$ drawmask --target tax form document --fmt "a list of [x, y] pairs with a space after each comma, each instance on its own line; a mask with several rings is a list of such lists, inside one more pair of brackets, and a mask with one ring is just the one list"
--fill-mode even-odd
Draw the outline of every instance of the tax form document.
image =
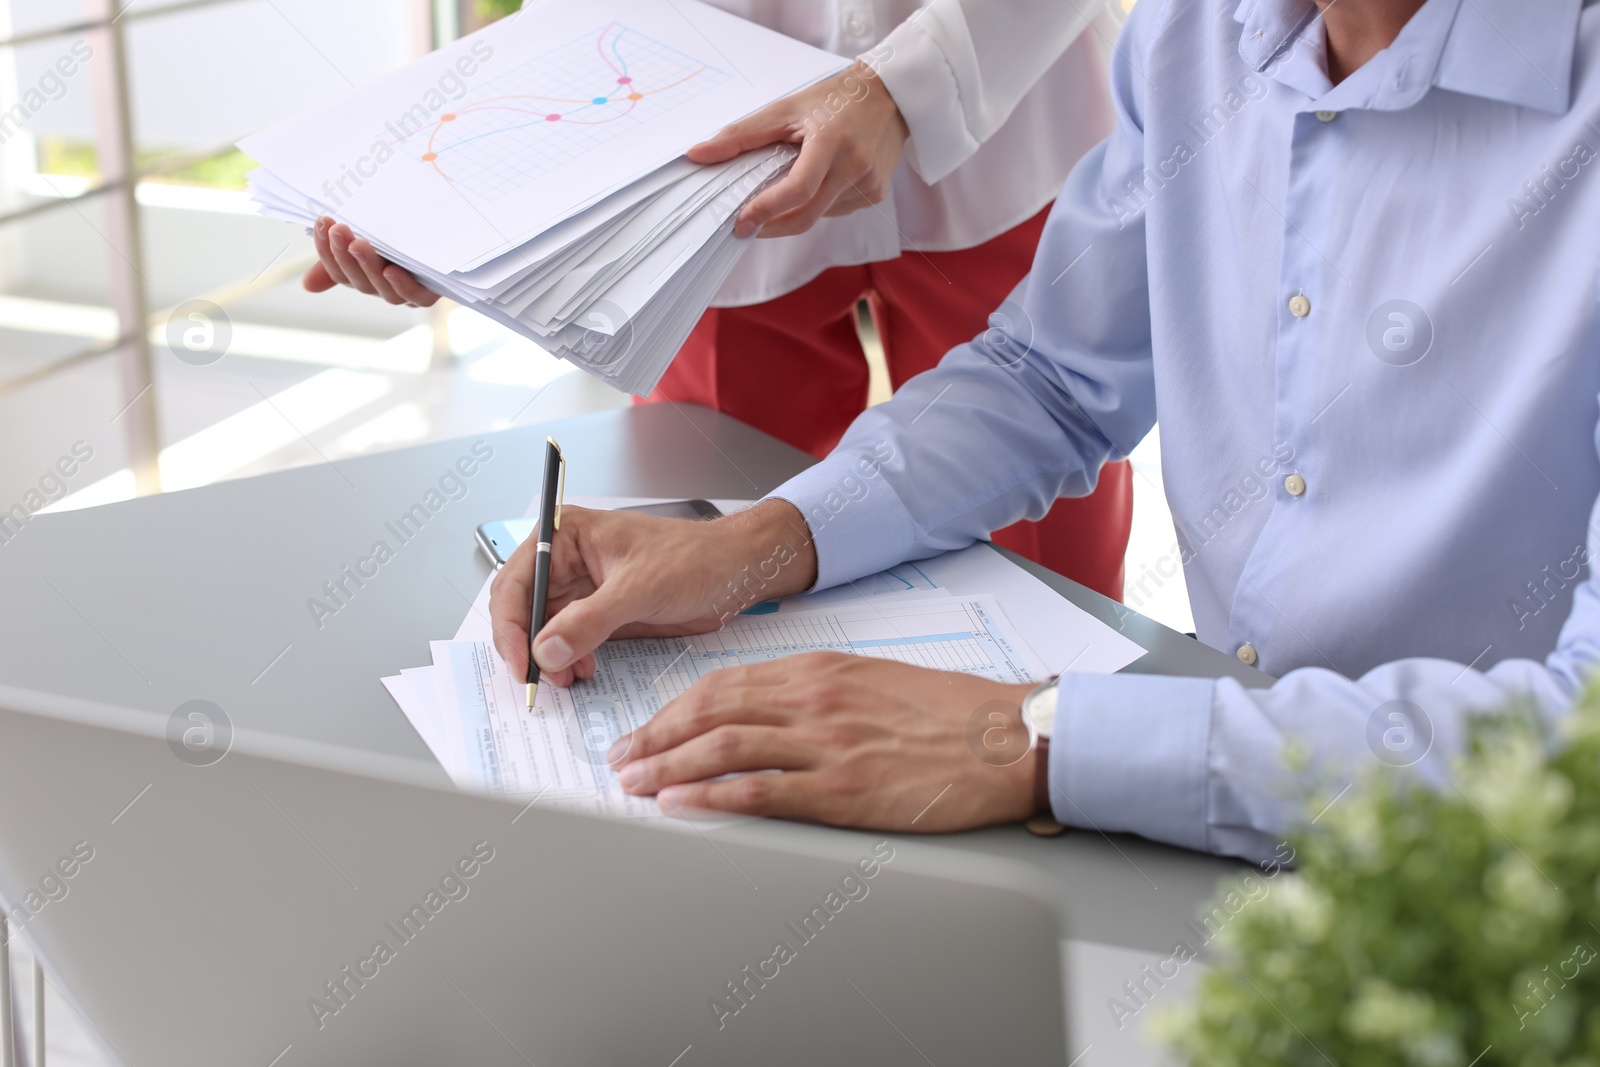
[[595, 678], [563, 689], [551, 684], [540, 685], [535, 708], [523, 708], [523, 684], [511, 676], [490, 644], [476, 641], [436, 642], [433, 647], [436, 708], [443, 719], [446, 750], [435, 753], [458, 785], [508, 796], [576, 806], [616, 816], [645, 817], [660, 815], [654, 799], [625, 795], [605, 758], [616, 739], [636, 729], [710, 671], [808, 652], [829, 651], [879, 658], [1018, 684], [1042, 680], [1046, 668], [1014, 631], [992, 597], [931, 592], [771, 615], [740, 616], [718, 632], [682, 638], [651, 638], [607, 642], [598, 652]]

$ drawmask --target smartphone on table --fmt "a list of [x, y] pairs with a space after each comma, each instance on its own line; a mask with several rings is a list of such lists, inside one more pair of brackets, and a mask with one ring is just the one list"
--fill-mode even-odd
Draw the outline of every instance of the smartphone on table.
[[[532, 533], [537, 520], [530, 518], [521, 518], [487, 522], [477, 528], [476, 536], [480, 548], [497, 570], [504, 565], [519, 545]], [[720, 510], [708, 501], [696, 499], [632, 506], [616, 510], [638, 512], [662, 517], [698, 520], [714, 519], [722, 516]]]

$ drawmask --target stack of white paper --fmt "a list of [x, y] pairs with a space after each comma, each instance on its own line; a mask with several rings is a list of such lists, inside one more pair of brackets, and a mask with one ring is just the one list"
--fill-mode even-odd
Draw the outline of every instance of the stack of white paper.
[[347, 96], [243, 141], [239, 147], [262, 165], [250, 177], [250, 191], [266, 214], [309, 227], [321, 215], [334, 216], [434, 290], [482, 312], [623, 390], [643, 395], [653, 388], [743, 250], [731, 233], [738, 208], [791, 164], [795, 149], [774, 144], [718, 165], [697, 166], [682, 158], [683, 149], [767, 104], [846, 68], [847, 61], [692, 0], [531, 0], [522, 11]]
[[[524, 684], [510, 675], [494, 648], [489, 624], [487, 583], [453, 640], [432, 642], [432, 666], [405, 670], [382, 682], [457, 786], [625, 817], [659, 816], [655, 800], [624, 794], [606, 759], [609, 749], [711, 670], [813, 651], [831, 651], [889, 659], [1011, 683], [1035, 681], [1066, 670], [1097, 673], [1118, 670], [1143, 654], [1144, 649], [1074, 606], [983, 544], [933, 560], [903, 566], [836, 589], [757, 606], [714, 633], [688, 637], [611, 641], [598, 650], [596, 676], [566, 689], [541, 684], [534, 709], [524, 709]], [[1033, 641], [1025, 641], [1008, 612]]]

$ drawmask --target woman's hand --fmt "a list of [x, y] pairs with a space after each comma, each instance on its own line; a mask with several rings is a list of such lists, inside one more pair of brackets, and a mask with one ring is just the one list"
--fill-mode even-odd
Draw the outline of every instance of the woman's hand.
[[313, 234], [319, 261], [308, 270], [303, 279], [303, 286], [309, 292], [320, 293], [339, 285], [346, 285], [368, 294], [380, 296], [392, 304], [427, 308], [434, 305], [440, 296], [422, 285], [411, 273], [383, 258], [369, 242], [355, 237], [349, 227], [322, 216], [314, 223]]
[[735, 228], [736, 236], [778, 237], [804, 233], [822, 217], [847, 215], [884, 200], [910, 132], [900, 110], [876, 73], [860, 60], [850, 70], [776, 102], [690, 149], [686, 156], [697, 164], [721, 163], [744, 152], [777, 142], [799, 144], [799, 156], [785, 177], [755, 197], [740, 211]]

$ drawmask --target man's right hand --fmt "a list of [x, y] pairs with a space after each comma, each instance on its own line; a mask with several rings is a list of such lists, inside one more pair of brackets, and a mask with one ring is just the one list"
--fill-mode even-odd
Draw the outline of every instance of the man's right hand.
[[[769, 500], [738, 514], [709, 522], [655, 517], [632, 512], [565, 507], [552, 546], [548, 618], [533, 647], [543, 678], [563, 686], [594, 674], [593, 650], [612, 637], [674, 636], [712, 631], [755, 602], [807, 590], [816, 581], [817, 559], [807, 525], [799, 511], [783, 500]], [[495, 646], [515, 678], [525, 674], [537, 531], [518, 548], [493, 582], [490, 606]]]
[[303, 278], [303, 287], [309, 292], [320, 293], [339, 285], [347, 285], [369, 295], [378, 295], [392, 304], [427, 308], [436, 303], [440, 296], [425, 287], [409, 272], [382, 257], [370, 242], [355, 237], [349, 227], [325, 216], [314, 223], [313, 235], [319, 261], [309, 269]]

